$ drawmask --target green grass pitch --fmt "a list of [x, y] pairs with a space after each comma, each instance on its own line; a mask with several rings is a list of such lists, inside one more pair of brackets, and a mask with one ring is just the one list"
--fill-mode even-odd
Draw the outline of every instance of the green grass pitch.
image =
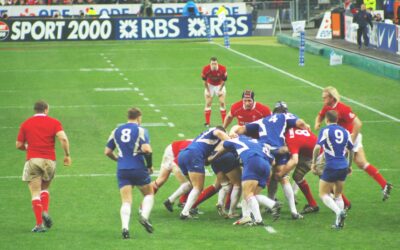
[[[268, 233], [263, 227], [249, 228], [234, 227], [231, 220], [226, 220], [218, 216], [215, 208], [216, 196], [199, 207], [204, 213], [197, 221], [180, 221], [178, 209], [170, 214], [161, 204], [179, 184], [173, 177], [158, 191], [151, 217], [155, 230], [151, 236], [138, 223], [137, 209], [142, 196], [135, 189], [130, 231], [133, 239], [126, 241], [121, 240], [119, 211], [120, 199], [115, 176], [116, 165], [102, 154], [110, 131], [118, 124], [126, 121], [126, 110], [133, 105], [143, 109], [143, 123], [159, 126], [148, 126], [154, 153], [154, 166], [158, 169], [165, 146], [183, 134], [185, 138], [193, 138], [203, 130], [203, 85], [200, 75], [202, 67], [207, 64], [211, 56], [217, 56], [220, 63], [227, 66], [229, 77], [227, 83], [227, 106], [240, 99], [243, 89], [254, 89], [256, 100], [271, 106], [278, 100], [286, 101], [291, 111], [313, 125], [315, 116], [322, 106], [321, 90], [211, 43], [191, 40], [187, 41], [116, 42], [0, 43], [0, 131], [1, 135], [0, 146], [0, 249], [310, 249], [395, 249], [400, 247], [400, 210], [399, 181], [400, 123], [350, 102], [353, 109], [363, 122], [364, 145], [368, 158], [395, 187], [389, 200], [383, 203], [380, 188], [365, 172], [357, 170], [347, 179], [345, 192], [352, 202], [344, 230], [335, 232], [329, 228], [335, 216], [318, 198], [318, 179], [310, 174], [306, 177], [321, 208], [319, 213], [306, 216], [304, 220], [292, 222], [287, 204], [283, 207], [281, 219], [273, 223], [268, 215], [263, 215], [265, 223], [273, 227], [277, 233]], [[298, 50], [277, 44], [275, 38], [253, 38], [232, 39], [232, 49], [323, 87], [330, 85], [336, 86], [342, 95], [397, 118], [400, 118], [400, 83], [386, 78], [379, 77], [346, 65], [330, 67], [327, 58], [306, 54], [306, 67], [298, 67]], [[25, 153], [15, 150], [14, 144], [20, 123], [32, 114], [32, 104], [40, 98], [50, 102], [50, 115], [59, 119], [70, 139], [73, 167], [62, 167], [62, 152], [57, 144], [58, 160], [57, 176], [51, 187], [50, 211], [55, 223], [52, 229], [44, 234], [34, 234], [29, 231], [35, 225], [28, 188], [20, 179], [24, 162]], [[215, 99], [212, 114], [212, 125], [221, 123], [217, 103]], [[299, 211], [305, 205], [305, 198], [299, 193]], [[214, 176], [206, 177], [206, 185], [213, 183]], [[95, 90], [114, 88], [121, 91], [97, 91]], [[283, 194], [280, 190], [277, 197], [285, 202]], [[161, 126], [170, 123], [175, 126]]]

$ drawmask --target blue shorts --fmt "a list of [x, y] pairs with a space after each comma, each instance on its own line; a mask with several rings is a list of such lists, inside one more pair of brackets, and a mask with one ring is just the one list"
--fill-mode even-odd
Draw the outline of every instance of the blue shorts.
[[178, 164], [183, 174], [187, 176], [189, 171], [190, 172], [194, 172], [201, 173], [205, 174], [205, 162], [203, 155], [193, 150], [185, 149], [181, 151], [180, 152], [178, 156]]
[[234, 168], [238, 168], [240, 165], [240, 163], [237, 157], [231, 152], [227, 152], [214, 160], [211, 165], [213, 172], [216, 174], [221, 171], [226, 174], [233, 170]]
[[119, 188], [123, 188], [122, 187], [127, 185], [138, 186], [142, 186], [150, 183], [151, 182], [151, 178], [147, 169], [121, 169], [117, 170], [117, 176], [118, 184]]
[[342, 169], [335, 169], [325, 168], [320, 178], [325, 181], [328, 182], [345, 181], [346, 178], [348, 173], [348, 168]]
[[289, 153], [281, 154], [278, 153], [278, 150], [272, 150], [271, 153], [274, 156], [275, 160], [275, 165], [277, 166], [284, 165], [288, 162], [290, 158], [290, 154]]
[[259, 156], [253, 156], [246, 160], [248, 161], [244, 162], [243, 163], [242, 181], [250, 180], [254, 180], [258, 181], [258, 186], [265, 188], [268, 177], [269, 179], [270, 171], [270, 165], [267, 159], [264, 158]]

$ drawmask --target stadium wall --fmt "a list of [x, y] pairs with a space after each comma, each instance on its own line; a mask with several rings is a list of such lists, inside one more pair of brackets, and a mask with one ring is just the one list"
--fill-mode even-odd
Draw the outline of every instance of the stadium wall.
[[[342, 50], [334, 48], [328, 46], [315, 43], [311, 41], [307, 40], [305, 48], [306, 52], [316, 55], [319, 55], [328, 58], [333, 50], [336, 54], [343, 55], [343, 63], [351, 65], [366, 71], [382, 76], [388, 77], [396, 80], [400, 80], [400, 66], [395, 65], [371, 58]], [[299, 48], [299, 40], [297, 37], [293, 37], [287, 34], [281, 33], [277, 35], [278, 42], [289, 46]], [[329, 63], [329, 61], [326, 62]]]

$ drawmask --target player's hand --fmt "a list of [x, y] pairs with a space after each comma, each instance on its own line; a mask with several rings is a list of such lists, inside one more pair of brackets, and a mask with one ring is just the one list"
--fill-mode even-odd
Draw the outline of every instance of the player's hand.
[[153, 174], [153, 167], [151, 167], [149, 168], [148, 169], [149, 174]]
[[316, 164], [312, 163], [310, 169], [311, 167], [311, 170], [314, 175], [318, 175], [316, 168]]
[[69, 156], [64, 156], [64, 166], [71, 166], [72, 162], [71, 157]]

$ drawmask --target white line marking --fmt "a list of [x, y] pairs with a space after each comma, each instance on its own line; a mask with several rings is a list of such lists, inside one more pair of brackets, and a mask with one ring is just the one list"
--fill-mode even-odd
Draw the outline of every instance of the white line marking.
[[144, 96], [144, 93], [138, 93], [139, 96]]
[[107, 63], [111, 63], [111, 60], [107, 60]]
[[[316, 88], [321, 90], [324, 88], [310, 81], [304, 79], [300, 77], [294, 75], [286, 71], [259, 60], [257, 59], [242, 53], [231, 48], [227, 49], [236, 54], [255, 62], [265, 66], [266, 67], [279, 72], [287, 76]], [[400, 123], [400, 119], [393, 116], [387, 114], [369, 106], [344, 96], [341, 96], [341, 98], [347, 101], [369, 110], [380, 115]], [[211, 42], [214, 44], [220, 47], [225, 48], [225, 47], [221, 45], [214, 42]]]
[[121, 72], [120, 71], [119, 75], [122, 76], [125, 74]]
[[135, 87], [134, 90], [135, 91], [139, 91], [139, 88]]
[[184, 137], [184, 134], [182, 133], [178, 133], [178, 137], [184, 138], [182, 137]]
[[80, 68], [80, 71], [83, 72], [95, 72], [93, 71], [100, 72], [109, 72], [118, 71], [118, 70], [111, 68]]
[[167, 123], [169, 127], [175, 127], [174, 123], [170, 122]]
[[158, 113], [161, 111], [158, 109], [153, 110]]
[[124, 78], [125, 82], [126, 81], [130, 80], [128, 78]]
[[168, 118], [166, 117], [161, 117], [162, 120], [168, 120]]
[[264, 227], [267, 232], [273, 234], [277, 233], [277, 232], [273, 227], [269, 226], [266, 226]]
[[145, 101], [149, 101], [149, 98], [146, 97], [142, 99]]
[[112, 67], [116, 66], [114, 64], [110, 64], [111, 68]]
[[94, 91], [101, 92], [109, 92], [109, 91], [113, 92], [128, 91], [132, 91], [132, 88], [95, 88]]
[[127, 84], [132, 85], [134, 84], [130, 82], [130, 83]]
[[149, 104], [150, 107], [155, 107], [155, 105], [153, 104]]

